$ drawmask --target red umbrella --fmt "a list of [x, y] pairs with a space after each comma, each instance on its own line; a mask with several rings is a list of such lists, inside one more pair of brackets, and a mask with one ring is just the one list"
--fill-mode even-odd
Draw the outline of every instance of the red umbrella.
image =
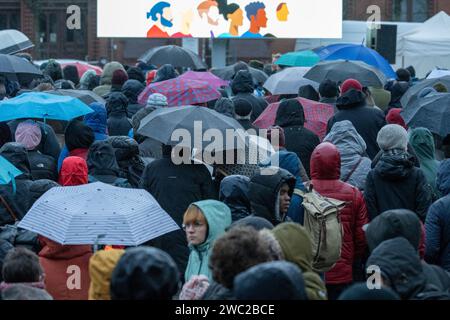
[[222, 79], [209, 72], [200, 72], [188, 71], [178, 78], [185, 79], [201, 81], [205, 81], [209, 83], [212, 86], [217, 89], [223, 86], [227, 86], [229, 85], [229, 81], [222, 80]]
[[72, 65], [76, 67], [78, 71], [79, 77], [81, 78], [85, 72], [89, 70], [94, 70], [98, 76], [102, 74], [102, 70], [100, 67], [94, 66], [84, 62], [74, 61], [76, 62], [63, 62], [61, 63], [61, 67], [64, 68], [65, 66]]
[[[304, 126], [313, 132], [318, 135], [322, 141], [326, 134], [327, 123], [330, 118], [334, 115], [334, 110], [333, 106], [326, 104], [317, 102], [303, 98], [296, 98], [302, 105], [304, 110], [305, 116], [306, 121]], [[278, 108], [279, 108], [280, 102], [270, 104], [260, 116], [255, 121], [253, 125], [259, 128], [267, 128], [274, 125]]]
[[146, 105], [149, 96], [154, 93], [159, 93], [166, 96], [170, 107], [191, 105], [203, 103], [221, 98], [221, 95], [215, 88], [205, 81], [200, 81], [178, 78], [177, 78], [155, 83], [150, 83], [140, 95], [138, 101], [141, 104]]

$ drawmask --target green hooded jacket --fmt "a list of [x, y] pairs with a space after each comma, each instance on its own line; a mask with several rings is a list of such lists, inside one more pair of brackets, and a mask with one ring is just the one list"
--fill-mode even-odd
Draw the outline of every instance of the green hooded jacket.
[[114, 71], [118, 70], [122, 70], [126, 72], [123, 66], [123, 65], [118, 62], [112, 61], [114, 62], [107, 63], [104, 67], [100, 80], [100, 86], [96, 87], [93, 91], [95, 93], [100, 96], [104, 96], [110, 92], [111, 90], [112, 79]]
[[225, 229], [232, 223], [231, 212], [228, 206], [221, 202], [214, 200], [205, 200], [191, 204], [198, 207], [204, 215], [208, 224], [208, 232], [207, 239], [201, 245], [188, 245], [191, 251], [189, 257], [188, 264], [185, 273], [185, 280], [188, 281], [193, 275], [206, 275], [209, 279], [211, 283], [212, 277], [211, 271], [209, 268], [209, 257], [213, 247], [214, 241], [223, 234], [225, 233]]
[[312, 244], [309, 236], [305, 228], [299, 224], [290, 222], [280, 224], [272, 230], [272, 232], [280, 245], [285, 259], [286, 260], [295, 264], [302, 270], [307, 294], [309, 300], [327, 300], [327, 293], [325, 285], [319, 275], [312, 270], [312, 263], [313, 259]]

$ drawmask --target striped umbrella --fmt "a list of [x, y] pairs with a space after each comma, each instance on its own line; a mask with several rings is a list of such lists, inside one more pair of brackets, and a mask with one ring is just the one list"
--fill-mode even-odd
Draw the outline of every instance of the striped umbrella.
[[120, 188], [99, 182], [85, 185], [72, 187], [60, 187], [52, 188], [39, 199], [20, 222], [19, 227], [36, 233], [64, 245], [102, 244], [132, 246], [136, 246], [172, 231], [178, 230], [179, 226], [175, 222], [159, 205], [152, 195], [145, 190]]

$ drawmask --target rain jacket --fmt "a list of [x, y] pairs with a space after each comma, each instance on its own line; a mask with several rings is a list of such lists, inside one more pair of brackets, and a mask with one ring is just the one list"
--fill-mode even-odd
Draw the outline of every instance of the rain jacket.
[[106, 141], [97, 141], [90, 147], [87, 162], [89, 170], [90, 182], [98, 181], [119, 187], [127, 188], [131, 186], [126, 179], [119, 177], [120, 170], [115, 156], [115, 152], [110, 142]]
[[[187, 164], [175, 165], [170, 158], [170, 154], [166, 154], [163, 159], [152, 161], [145, 169], [139, 187], [148, 191], [156, 200], [160, 205], [174, 220], [181, 227], [183, 220], [183, 216], [190, 204], [197, 201], [215, 198], [213, 185], [211, 176], [208, 170], [204, 165], [198, 164]], [[157, 238], [151, 241], [147, 244], [158, 248], [170, 254], [177, 264], [181, 273], [185, 270], [189, 254], [188, 246], [185, 233], [180, 229]]]
[[291, 197], [293, 193], [296, 181], [295, 177], [285, 170], [280, 168], [271, 167], [274, 171], [270, 174], [265, 173], [263, 170], [269, 170], [269, 168], [261, 169], [261, 171], [256, 174], [251, 178], [249, 190], [249, 196], [253, 215], [264, 218], [271, 222], [274, 226], [287, 220], [286, 217], [280, 217], [279, 206], [279, 195], [281, 187], [286, 182], [289, 186], [289, 196]]
[[69, 156], [77, 156], [82, 158], [86, 160], [89, 148], [96, 138], [92, 129], [82, 122], [78, 120], [72, 120], [66, 128], [65, 135], [65, 144], [69, 152]]
[[[24, 173], [19, 176], [15, 177], [16, 191], [14, 194], [11, 182], [7, 185], [0, 185], [0, 194], [8, 204], [15, 215], [20, 221], [30, 208], [30, 197], [29, 190], [32, 183], [30, 171], [30, 166], [27, 154], [27, 151], [23, 145], [11, 142], [4, 145], [0, 150], [0, 155], [13, 164], [18, 169]], [[0, 226], [7, 224], [14, 224], [14, 219], [4, 205], [0, 203]]]
[[434, 203], [430, 208], [427, 215], [425, 223], [426, 235], [426, 243], [425, 260], [430, 263], [438, 265], [450, 272], [450, 160], [445, 160], [440, 167], [437, 176], [437, 187], [438, 189], [444, 197]]
[[88, 169], [86, 161], [82, 158], [78, 157], [68, 157], [64, 160], [59, 177], [59, 184], [63, 186], [74, 186], [83, 185], [88, 183]]
[[249, 190], [250, 180], [248, 177], [239, 175], [232, 175], [224, 178], [221, 182], [220, 187], [219, 200], [226, 204], [230, 208], [233, 222], [237, 221], [250, 215], [251, 213], [251, 206], [249, 198]]
[[367, 174], [371, 168], [371, 160], [365, 156], [366, 154], [366, 144], [353, 125], [350, 121], [344, 120], [334, 124], [329, 134], [324, 138], [324, 142], [331, 142], [338, 148], [341, 159], [341, 170], [340, 179], [356, 187], [361, 191], [363, 191], [365, 186]]
[[[89, 105], [90, 108], [94, 110], [94, 112], [89, 114], [84, 117], [84, 123], [94, 131], [95, 141], [100, 141], [108, 139], [107, 128], [107, 114], [106, 109], [104, 105], [100, 103], [94, 102]], [[58, 170], [60, 170], [63, 160], [70, 154], [66, 146], [64, 146], [59, 157], [58, 162]]]
[[431, 186], [435, 195], [435, 198], [438, 198], [438, 192], [436, 186], [436, 177], [440, 162], [435, 159], [435, 148], [434, 139], [432, 133], [428, 129], [424, 128], [417, 128], [412, 130], [411, 135], [410, 133], [409, 141], [415, 152], [419, 160], [421, 170], [422, 170], [425, 176], [427, 181]]
[[30, 197], [30, 201], [29, 205], [30, 207], [44, 194], [49, 190], [54, 187], [59, 187], [59, 184], [52, 180], [43, 179], [39, 180], [33, 181], [30, 187], [29, 191]]
[[173, 66], [169, 64], [166, 64], [162, 66], [157, 70], [156, 75], [153, 81], [153, 83], [160, 82], [176, 78], [178, 77], [178, 73], [177, 72]]
[[112, 136], [127, 136], [129, 132], [132, 127], [131, 121], [128, 117], [127, 109], [128, 103], [128, 99], [121, 93], [115, 92], [110, 95], [106, 106], [108, 114], [108, 118], [107, 122], [109, 135]]
[[241, 70], [236, 75], [231, 84], [231, 88], [234, 96], [232, 98], [233, 102], [236, 99], [243, 99], [249, 102], [252, 107], [251, 122], [254, 122], [261, 114], [265, 110], [268, 105], [266, 101], [261, 97], [257, 97], [253, 94], [254, 90], [254, 85], [252, 76], [249, 71]]
[[206, 240], [202, 243], [198, 245], [189, 245], [190, 253], [187, 267], [185, 273], [185, 281], [188, 281], [193, 275], [204, 275], [208, 277], [211, 282], [212, 278], [212, 274], [209, 265], [209, 259], [213, 246], [214, 241], [223, 234], [225, 233], [225, 229], [231, 224], [231, 210], [224, 204], [215, 200], [206, 200], [192, 203], [199, 208], [205, 217], [208, 224], [208, 232]]
[[363, 256], [366, 246], [366, 242], [364, 232], [362, 228], [368, 221], [366, 205], [362, 194], [358, 189], [350, 185], [339, 180], [341, 166], [339, 152], [337, 148], [330, 143], [323, 143], [317, 147], [313, 153], [311, 160], [311, 183], [316, 191], [321, 195], [346, 202], [348, 204], [340, 211], [340, 218], [343, 229], [343, 235], [341, 252], [341, 256], [334, 267], [329, 271], [325, 273], [325, 282], [332, 285], [339, 284], [344, 284], [352, 282], [353, 263], [355, 259]]
[[123, 68], [122, 64], [113, 61], [105, 65], [100, 79], [100, 86], [95, 88], [93, 92], [100, 96], [106, 96], [111, 90], [112, 79], [114, 71], [118, 70], [122, 70], [126, 73], [125, 69]]
[[110, 283], [113, 271], [118, 262], [121, 257], [125, 252], [125, 250], [111, 249], [113, 250], [102, 250], [97, 252], [90, 258], [89, 265], [90, 286], [89, 289], [89, 300], [111, 300], [110, 291]]
[[364, 195], [369, 214], [369, 220], [373, 219], [382, 212], [393, 209], [408, 209], [416, 213], [424, 223], [427, 211], [432, 202], [431, 193], [431, 188], [427, 183], [426, 179], [422, 171], [414, 166], [412, 157], [405, 152], [396, 150], [383, 153], [375, 168], [370, 171], [367, 177], [365, 191]]
[[138, 97], [140, 94], [145, 88], [145, 86], [140, 82], [136, 80], [130, 79], [132, 80], [127, 80], [122, 87], [122, 93], [127, 97], [128, 101], [128, 105], [127, 109], [128, 115], [131, 119], [135, 113], [145, 106], [139, 104], [138, 101]]
[[320, 143], [319, 137], [311, 131], [304, 127], [305, 120], [305, 116], [303, 107], [299, 101], [293, 99], [282, 102], [277, 112], [275, 124], [283, 128], [285, 137], [285, 146], [288, 151], [295, 152], [300, 159], [309, 177], [310, 175], [310, 161], [311, 155], [316, 146]]
[[44, 237], [39, 238], [43, 249], [38, 253], [39, 257], [40, 263], [44, 270], [46, 276], [45, 281], [46, 289], [55, 300], [87, 300], [90, 282], [89, 269], [89, 260], [92, 255], [92, 250], [90, 245], [62, 245]]
[[282, 223], [273, 229], [272, 232], [279, 243], [284, 255], [285, 260], [295, 264], [302, 270], [307, 295], [309, 300], [327, 300], [327, 293], [325, 285], [319, 275], [312, 270], [313, 253], [311, 240], [307, 232], [304, 227], [296, 223]]
[[56, 181], [58, 176], [57, 171], [57, 165], [56, 161], [53, 157], [43, 154], [36, 150], [32, 151], [28, 151], [28, 156], [30, 164], [31, 174], [33, 180], [46, 179], [52, 180]]
[[219, 98], [221, 99], [217, 100], [214, 106], [214, 110], [220, 113], [229, 117], [234, 118], [234, 105], [232, 101], [230, 99], [226, 98]]
[[379, 109], [367, 106], [365, 101], [365, 97], [363, 93], [352, 89], [345, 93], [345, 94], [338, 98], [337, 102], [337, 106], [339, 110], [333, 117], [329, 119], [327, 127], [327, 132], [329, 132], [335, 123], [344, 120], [349, 120], [354, 126], [356, 130], [365, 141], [367, 148], [367, 153], [370, 159], [373, 159], [377, 154], [379, 150], [379, 147], [376, 141], [379, 130], [386, 124], [384, 113]]

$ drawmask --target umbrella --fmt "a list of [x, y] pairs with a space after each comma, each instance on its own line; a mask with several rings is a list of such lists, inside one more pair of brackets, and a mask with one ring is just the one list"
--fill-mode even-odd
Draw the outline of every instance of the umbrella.
[[41, 71], [34, 65], [26, 59], [15, 56], [3, 54], [0, 54], [0, 74], [4, 74], [10, 79], [15, 80], [17, 79], [26, 81], [35, 78], [43, 76]]
[[4, 30], [0, 31], [0, 54], [14, 54], [25, 50], [33, 47], [34, 46], [27, 36], [26, 36], [21, 32], [17, 30], [10, 29], [8, 30]]
[[434, 93], [422, 98], [418, 99], [402, 110], [401, 115], [410, 128], [422, 127], [429, 129], [430, 131], [443, 137], [447, 136], [450, 132], [450, 93]]
[[408, 89], [408, 90], [403, 96], [401, 100], [402, 107], [406, 107], [411, 103], [418, 99], [418, 96], [423, 89], [427, 87], [432, 87], [438, 83], [442, 84], [450, 90], [450, 76], [445, 76], [443, 77], [424, 80], [417, 83]]
[[80, 186], [70, 187], [56, 187], [49, 190], [36, 202], [19, 223], [19, 227], [36, 233], [64, 245], [75, 245], [102, 244], [132, 246], [136, 246], [167, 233], [180, 228], [171, 217], [161, 208], [152, 195], [142, 189], [134, 189], [120, 188], [99, 182]]
[[13, 99], [5, 100], [0, 102], [0, 121], [8, 121], [16, 119], [31, 118], [60, 120], [64, 120], [68, 121], [74, 118], [80, 117], [93, 112], [93, 110], [76, 98], [39, 92], [27, 92]]
[[208, 67], [206, 65], [198, 55], [192, 51], [188, 49], [174, 45], [170, 45], [166, 46], [162, 46], [150, 49], [137, 60], [148, 64], [152, 64], [159, 67], [165, 64], [170, 64], [175, 67], [184, 67], [194, 69], [205, 69]]
[[[185, 106], [181, 107], [165, 108], [158, 109], [150, 114], [142, 120], [138, 133], [156, 140], [166, 145], [180, 145], [194, 149], [203, 149], [212, 143], [203, 138], [204, 133], [212, 128], [216, 133], [220, 133], [222, 138], [223, 143], [216, 150], [224, 151], [228, 148], [232, 151], [234, 146], [242, 146], [243, 150], [245, 143], [245, 136], [243, 127], [234, 119], [219, 113], [206, 107], [192, 106]], [[237, 144], [231, 146], [231, 141], [225, 146], [225, 139], [227, 136], [227, 129], [229, 133], [236, 133], [237, 137]], [[172, 136], [177, 129], [184, 129], [190, 139], [183, 138], [181, 142], [173, 139], [181, 139], [176, 133], [172, 139]]]
[[[334, 114], [334, 110], [333, 106], [326, 104], [320, 103], [310, 100], [303, 98], [296, 98], [302, 105], [304, 110], [305, 116], [305, 122], [304, 126], [313, 132], [318, 135], [321, 140], [325, 137], [326, 133], [327, 125], [328, 121]], [[275, 124], [276, 116], [280, 103], [280, 102], [269, 105], [261, 115], [255, 121], [253, 125], [259, 128], [268, 128]]]
[[213, 87], [217, 89], [218, 88], [229, 85], [229, 81], [222, 80], [222, 79], [209, 72], [202, 72], [188, 71], [180, 76], [179, 78], [182, 79], [194, 80], [207, 82]]
[[342, 82], [350, 78], [356, 79], [364, 86], [383, 87], [386, 82], [386, 78], [382, 72], [375, 68], [363, 62], [359, 61], [336, 60], [334, 61], [327, 61], [321, 62], [311, 68], [311, 70], [306, 73], [304, 77], [317, 82], [320, 83], [324, 80], [329, 79], [338, 82]]
[[[81, 78], [86, 71], [91, 70], [95, 71], [97, 75], [101, 75], [103, 71], [100, 67], [92, 65], [87, 62], [79, 60], [63, 59], [55, 59], [56, 62], [60, 64], [63, 69], [65, 66], [72, 65], [76, 67], [78, 71], [79, 77]], [[37, 60], [39, 61], [34, 61], [34, 64], [40, 66], [45, 63], [49, 61], [47, 60]]]
[[283, 55], [274, 63], [277, 65], [281, 65], [299, 67], [311, 67], [317, 64], [321, 60], [318, 54], [313, 51], [309, 50], [303, 51], [290, 52]]
[[450, 70], [444, 69], [435, 69], [428, 75], [426, 79], [431, 79], [440, 78], [446, 76], [450, 76]]
[[308, 85], [312, 85], [316, 89], [318, 89], [319, 84], [315, 82], [308, 79], [303, 78], [305, 73], [310, 70], [310, 68], [304, 67], [293, 67], [291, 68], [287, 68], [270, 76], [264, 84], [264, 88], [271, 92], [272, 95], [293, 94], [298, 94], [298, 90], [301, 86]]
[[56, 90], [46, 91], [46, 93], [63, 96], [68, 96], [76, 98], [80, 100], [84, 103], [88, 105], [95, 102], [105, 104], [106, 102], [103, 98], [99, 96], [92, 91], [88, 90], [68, 90], [58, 89], [60, 90]]
[[221, 98], [221, 94], [212, 86], [208, 82], [178, 78], [170, 79], [165, 81], [153, 83], [146, 87], [143, 92], [139, 95], [138, 102], [143, 105], [146, 105], [149, 96], [154, 93], [159, 93], [165, 95], [167, 98], [169, 106], [179, 106], [203, 103]]
[[[214, 68], [210, 70], [211, 73], [224, 80], [232, 80], [234, 77], [236, 73], [235, 67], [238, 63], [236, 63], [236, 64], [221, 68]], [[268, 78], [267, 74], [260, 70], [255, 68], [249, 67], [247, 64], [247, 67], [254, 79], [255, 84], [263, 84]], [[241, 65], [243, 63], [241, 62], [240, 62]]]
[[0, 157], [0, 184], [2, 185], [9, 184], [12, 180], [13, 182], [14, 178], [22, 174], [23, 173], [1, 155]]
[[315, 52], [319, 55], [321, 60], [328, 61], [341, 59], [346, 60], [361, 61], [378, 69], [388, 78], [396, 78], [396, 74], [392, 67], [387, 60], [376, 51], [370, 48], [366, 47], [362, 45], [352, 44], [340, 43], [338, 44], [334, 44], [316, 49]]

